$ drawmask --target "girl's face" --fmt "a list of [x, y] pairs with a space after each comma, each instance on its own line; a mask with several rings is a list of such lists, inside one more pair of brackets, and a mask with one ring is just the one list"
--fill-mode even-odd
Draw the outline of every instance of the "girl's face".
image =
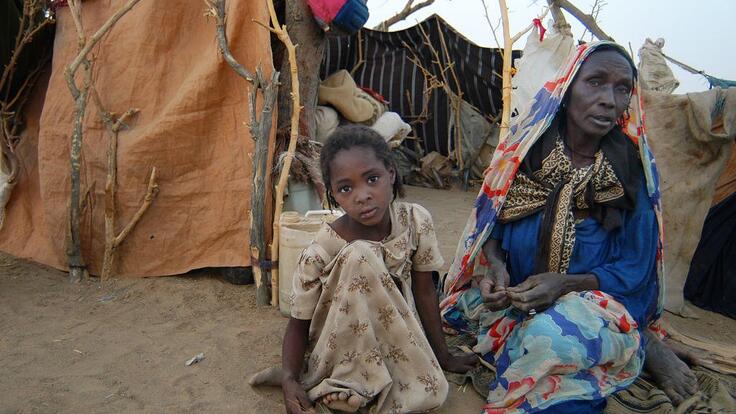
[[364, 147], [355, 147], [339, 151], [330, 164], [330, 176], [332, 194], [339, 205], [351, 219], [367, 227], [382, 225], [389, 218], [388, 211], [393, 195], [393, 185], [396, 178], [394, 169], [387, 169], [383, 162], [376, 157], [372, 149]]

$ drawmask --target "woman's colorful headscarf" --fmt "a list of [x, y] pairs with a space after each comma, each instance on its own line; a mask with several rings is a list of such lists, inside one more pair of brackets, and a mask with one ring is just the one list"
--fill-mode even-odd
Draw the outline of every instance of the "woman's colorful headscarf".
[[[440, 309], [445, 310], [456, 303], [463, 291], [469, 288], [478, 254], [491, 232], [521, 163], [527, 153], [552, 123], [567, 91], [586, 58], [597, 49], [604, 46], [618, 50], [627, 55], [625, 48], [612, 42], [600, 41], [579, 46], [557, 73], [554, 79], [545, 83], [526, 108], [514, 120], [505, 139], [500, 140], [488, 169], [457, 249], [455, 257], [444, 283], [445, 296]], [[644, 116], [638, 83], [635, 82], [628, 111], [620, 123], [622, 130], [638, 147], [646, 180], [649, 199], [653, 207], [659, 227], [659, 240], [657, 252], [658, 294], [657, 310], [652, 319], [657, 319], [662, 311], [664, 295], [663, 240], [663, 226], [659, 187], [659, 176], [653, 155], [647, 142], [644, 124]]]

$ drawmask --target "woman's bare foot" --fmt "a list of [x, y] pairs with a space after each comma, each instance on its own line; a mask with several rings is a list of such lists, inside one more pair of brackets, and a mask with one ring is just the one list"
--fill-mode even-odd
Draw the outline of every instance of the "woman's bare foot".
[[672, 402], [676, 406], [692, 396], [698, 391], [697, 379], [686, 363], [681, 360], [667, 345], [654, 335], [646, 332], [647, 339], [645, 366], [646, 370], [653, 376], [656, 384], [662, 389]]
[[329, 409], [350, 413], [358, 411], [365, 401], [363, 398], [357, 395], [350, 395], [346, 392], [335, 392], [323, 396], [321, 402], [326, 405]]

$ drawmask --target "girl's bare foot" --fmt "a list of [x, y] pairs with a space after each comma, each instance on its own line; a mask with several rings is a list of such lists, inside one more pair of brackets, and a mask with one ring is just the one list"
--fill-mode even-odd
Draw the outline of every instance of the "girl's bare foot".
[[253, 375], [248, 381], [251, 386], [281, 386], [281, 380], [283, 376], [283, 369], [279, 366], [275, 366], [264, 369]]
[[322, 397], [322, 403], [332, 410], [334, 410], [351, 413], [358, 411], [365, 401], [363, 398], [358, 395], [350, 395], [346, 392], [334, 392], [326, 395]]
[[698, 391], [697, 379], [686, 363], [681, 360], [667, 345], [653, 335], [647, 335], [648, 339], [646, 347], [645, 369], [653, 376], [658, 387], [662, 389], [672, 402], [676, 406], [692, 396]]

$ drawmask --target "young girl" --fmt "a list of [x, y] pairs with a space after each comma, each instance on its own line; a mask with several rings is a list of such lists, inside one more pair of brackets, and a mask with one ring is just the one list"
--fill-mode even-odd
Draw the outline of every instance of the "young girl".
[[336, 129], [323, 148], [320, 162], [330, 204], [339, 206], [347, 213], [330, 225], [325, 224], [302, 254], [293, 281], [292, 311], [283, 342], [283, 375], [281, 384], [288, 413], [314, 413], [314, 402], [320, 402], [334, 410], [353, 412], [365, 406], [372, 413], [394, 413], [423, 412], [439, 407], [446, 398], [448, 386], [442, 371], [467, 372], [476, 360], [474, 356], [454, 357], [449, 354], [440, 326], [437, 297], [430, 272], [443, 265], [430, 214], [419, 205], [395, 201], [403, 189], [386, 143], [376, 132], [364, 126], [347, 126]]

